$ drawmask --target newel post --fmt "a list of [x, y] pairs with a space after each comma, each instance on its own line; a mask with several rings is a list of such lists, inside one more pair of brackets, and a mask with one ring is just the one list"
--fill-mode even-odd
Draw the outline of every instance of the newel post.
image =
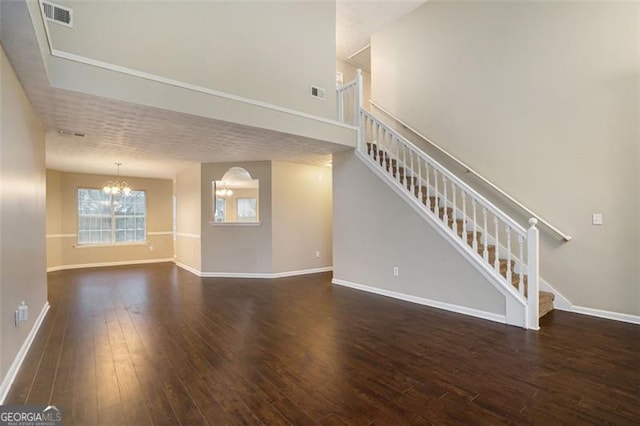
[[363, 105], [363, 79], [362, 70], [358, 68], [356, 78], [357, 104], [355, 109], [356, 121], [355, 125], [358, 127], [358, 148], [360, 152], [364, 152], [364, 122], [362, 113]]
[[529, 221], [530, 226], [527, 231], [527, 267], [528, 283], [527, 302], [528, 306], [527, 311], [527, 328], [536, 330], [539, 329], [538, 319], [539, 315], [539, 232], [536, 226], [538, 220], [532, 217]]

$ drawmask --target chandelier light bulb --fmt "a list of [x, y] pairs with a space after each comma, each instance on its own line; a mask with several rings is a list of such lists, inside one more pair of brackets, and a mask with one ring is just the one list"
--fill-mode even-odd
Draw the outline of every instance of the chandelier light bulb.
[[108, 194], [117, 195], [121, 193], [125, 195], [129, 195], [132, 190], [125, 181], [120, 181], [119, 168], [123, 163], [116, 162], [115, 164], [117, 167], [117, 176], [115, 181], [110, 181], [103, 187], [103, 191]]

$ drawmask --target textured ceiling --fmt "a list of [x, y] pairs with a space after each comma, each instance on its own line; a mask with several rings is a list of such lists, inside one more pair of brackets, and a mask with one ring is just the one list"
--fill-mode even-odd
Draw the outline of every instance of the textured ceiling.
[[337, 0], [336, 7], [336, 49], [337, 57], [345, 61], [352, 55], [369, 44], [371, 35], [388, 24], [407, 14], [411, 11], [425, 3], [426, 0], [409, 1], [405, 0], [391, 1], [362, 0], [358, 1], [348, 0]]
[[[57, 170], [92, 173], [113, 173], [115, 161], [122, 162], [122, 175], [172, 178], [181, 169], [194, 162], [222, 162], [264, 160], [276, 160], [315, 165], [327, 165], [333, 152], [344, 150], [343, 146], [273, 131], [246, 126], [58, 89], [50, 87], [25, 3], [2, 1], [1, 39], [5, 50], [39, 117], [48, 131], [46, 150], [47, 167]], [[337, 56], [343, 59], [369, 43], [370, 34], [418, 6], [424, 2], [337, 2]], [[58, 134], [58, 130], [87, 134], [84, 138]]]

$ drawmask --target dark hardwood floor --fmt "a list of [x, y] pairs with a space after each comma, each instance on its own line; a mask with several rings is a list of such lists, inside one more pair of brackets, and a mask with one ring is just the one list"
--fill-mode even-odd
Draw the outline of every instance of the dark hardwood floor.
[[201, 279], [168, 263], [142, 266], [61, 271], [49, 274], [49, 300], [52, 306], [4, 404], [52, 404], [63, 408], [65, 424], [261, 424], [491, 424], [640, 424], [640, 326], [597, 319], [556, 311], [544, 317], [538, 333], [330, 285], [330, 273], [273, 280]]

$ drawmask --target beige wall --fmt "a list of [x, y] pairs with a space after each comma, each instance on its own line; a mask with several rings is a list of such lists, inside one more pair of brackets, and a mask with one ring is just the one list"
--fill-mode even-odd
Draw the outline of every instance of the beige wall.
[[[0, 340], [0, 376], [3, 380], [47, 300], [45, 236], [45, 167], [44, 132], [2, 48], [0, 59]], [[13, 313], [22, 300], [29, 305], [29, 316], [27, 321], [15, 326]]]
[[66, 267], [116, 262], [147, 261], [157, 259], [173, 259], [172, 221], [173, 213], [172, 205], [173, 187], [172, 181], [164, 179], [156, 179], [124, 177], [133, 190], [145, 190], [147, 201], [147, 244], [121, 245], [97, 247], [88, 246], [74, 247], [77, 242], [77, 188], [100, 188], [114, 176], [47, 171], [47, 231], [48, 255], [47, 264], [48, 268]]
[[[639, 134], [638, 123], [640, 3], [630, 2], [431, 2], [372, 36], [372, 98], [457, 156], [559, 228], [573, 236], [572, 242], [563, 243], [543, 231], [541, 237], [541, 275], [575, 305], [638, 315], [640, 311], [640, 273], [638, 269], [639, 237], [638, 165]], [[603, 213], [604, 226], [591, 225], [591, 213]]]
[[[333, 262], [334, 278], [354, 283], [500, 315], [505, 315], [505, 298], [448, 242], [381, 180], [351, 151], [333, 155]], [[399, 267], [399, 276], [393, 277], [393, 267]]]
[[201, 164], [196, 164], [183, 170], [176, 176], [175, 187], [177, 210], [177, 234], [175, 244], [175, 257], [177, 262], [199, 271], [201, 271]]
[[[333, 119], [335, 114], [334, 70], [335, 46], [335, 2], [183, 2], [161, 2], [61, 1], [57, 3], [74, 8], [74, 25], [73, 29], [58, 25], [49, 25], [53, 45], [56, 49], [145, 72], [290, 108]], [[327, 100], [321, 101], [310, 97], [311, 84], [326, 88]]]
[[[313, 269], [332, 266], [332, 180], [330, 168], [309, 166], [282, 162], [272, 162], [272, 171], [273, 271], [280, 272]], [[318, 251], [319, 257], [315, 258]]]
[[[272, 210], [271, 161], [259, 161], [257, 162], [219, 163], [210, 163], [202, 164], [201, 184], [202, 246], [202, 271], [216, 273], [272, 273]], [[213, 224], [213, 205], [212, 182], [221, 179], [230, 167], [241, 167], [247, 170], [254, 179], [259, 179], [259, 213], [260, 223], [248, 225], [232, 224]]]

